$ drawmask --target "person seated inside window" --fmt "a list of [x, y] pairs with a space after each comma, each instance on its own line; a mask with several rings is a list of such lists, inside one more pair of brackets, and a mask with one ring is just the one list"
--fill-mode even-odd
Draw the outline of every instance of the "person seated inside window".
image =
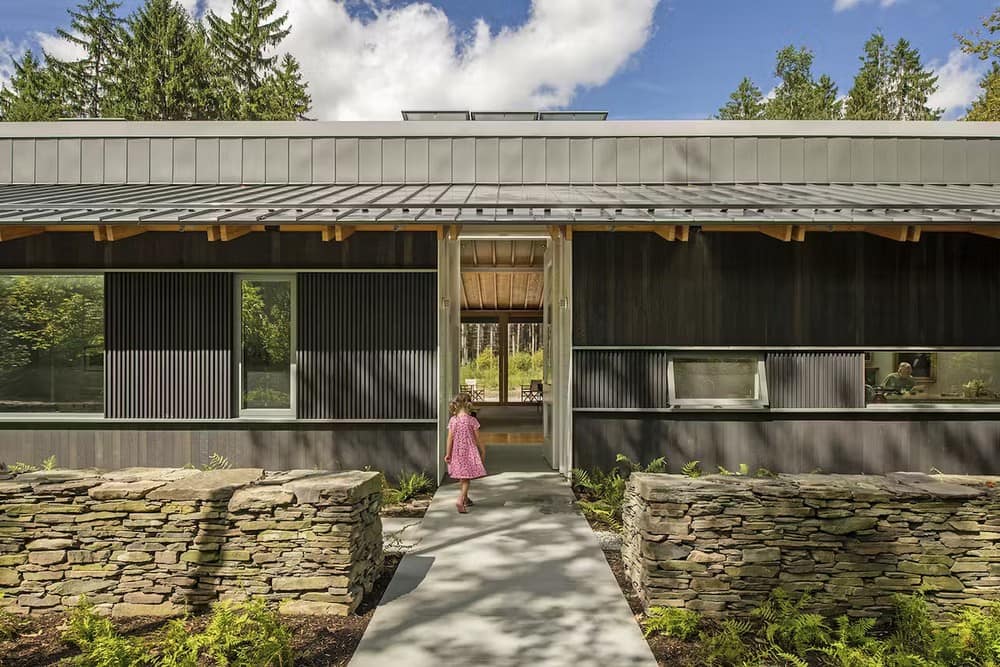
[[886, 376], [881, 386], [888, 392], [901, 394], [916, 393], [916, 382], [913, 376], [911, 363], [903, 362], [899, 364], [897, 371]]

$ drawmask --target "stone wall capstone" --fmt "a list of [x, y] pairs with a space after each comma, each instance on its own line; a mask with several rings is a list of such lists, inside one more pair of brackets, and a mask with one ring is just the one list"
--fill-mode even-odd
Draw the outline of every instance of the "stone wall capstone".
[[622, 554], [627, 575], [646, 606], [685, 607], [712, 616], [742, 615], [754, 609], [778, 586], [794, 594], [809, 592], [815, 607], [825, 613], [876, 616], [889, 611], [893, 594], [923, 592], [936, 611], [955, 605], [985, 605], [1000, 598], [1000, 477], [984, 477], [896, 473], [883, 476], [843, 475], [782, 475], [764, 478], [712, 475], [696, 478], [674, 475], [632, 473], [625, 498]]
[[83, 594], [101, 610], [116, 616], [172, 616], [219, 601], [259, 597], [279, 603], [279, 611], [292, 614], [350, 614], [379, 575], [382, 565], [382, 535], [379, 515], [382, 481], [380, 473], [303, 470], [269, 473], [256, 468], [203, 471], [191, 469], [134, 468], [111, 472], [60, 470], [25, 473], [0, 483], [0, 605], [19, 613], [59, 611], [76, 605]]

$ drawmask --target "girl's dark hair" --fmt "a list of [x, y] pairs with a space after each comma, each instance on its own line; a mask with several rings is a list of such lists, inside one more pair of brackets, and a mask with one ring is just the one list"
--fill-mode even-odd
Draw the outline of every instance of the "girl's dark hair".
[[470, 414], [476, 409], [468, 392], [459, 392], [449, 404], [449, 410], [450, 416], [454, 416], [463, 410]]

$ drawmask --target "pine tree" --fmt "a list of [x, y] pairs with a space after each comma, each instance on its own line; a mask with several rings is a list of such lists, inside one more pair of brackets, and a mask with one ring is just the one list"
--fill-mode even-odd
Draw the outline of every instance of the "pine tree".
[[181, 5], [173, 0], [145, 0], [143, 6], [126, 21], [128, 30], [123, 39], [122, 58], [116, 63], [113, 89], [110, 93], [112, 112], [131, 120], [199, 120], [220, 118], [217, 66], [210, 53], [204, 29], [193, 21]]
[[992, 68], [983, 78], [980, 83], [982, 91], [979, 97], [973, 102], [966, 115], [964, 120], [975, 121], [1000, 121], [1000, 65], [994, 63]]
[[729, 102], [718, 110], [717, 118], [724, 120], [756, 120], [763, 119], [765, 104], [760, 90], [749, 77], [744, 77], [735, 91], [731, 93]]
[[853, 85], [848, 94], [845, 106], [845, 118], [851, 120], [883, 120], [889, 117], [888, 98], [885, 89], [889, 74], [889, 68], [887, 46], [883, 35], [876, 31], [864, 44], [864, 55], [860, 58], [862, 65], [855, 77]]
[[68, 106], [72, 113], [78, 116], [101, 117], [106, 93], [109, 89], [113, 60], [121, 56], [121, 25], [124, 21], [116, 14], [122, 3], [109, 0], [87, 0], [77, 5], [77, 10], [67, 10], [71, 18], [69, 30], [60, 28], [56, 32], [62, 38], [81, 47], [85, 53], [84, 59], [76, 61], [63, 61], [52, 59], [52, 69], [64, 88]]
[[773, 98], [765, 105], [765, 118], [777, 120], [809, 120], [839, 118], [840, 104], [837, 98], [837, 87], [830, 78], [825, 75], [815, 82], [812, 75], [813, 53], [804, 47], [798, 49], [790, 45], [780, 50], [777, 55], [774, 74], [780, 81]]
[[0, 119], [13, 122], [24, 122], [56, 120], [65, 114], [57, 87], [54, 82], [51, 72], [28, 50], [19, 61], [14, 63], [14, 74], [10, 82], [10, 87], [0, 88]]
[[[279, 69], [276, 49], [291, 30], [285, 27], [288, 15], [275, 16], [278, 0], [234, 0], [231, 18], [227, 21], [209, 11], [208, 18], [210, 44], [239, 93], [225, 113], [230, 117], [250, 120], [279, 116], [294, 118], [301, 114], [277, 113], [275, 109], [291, 110], [298, 107], [303, 99], [308, 100], [304, 86], [289, 85], [300, 79], [298, 64], [285, 58]], [[291, 96], [287, 99], [275, 100], [271, 97], [284, 91]], [[294, 64], [294, 72], [285, 70]]]
[[260, 90], [257, 112], [259, 118], [263, 120], [301, 120], [311, 107], [311, 98], [307, 91], [307, 86], [302, 80], [300, 66], [296, 59], [289, 54], [285, 54], [280, 69], [266, 79]]
[[991, 70], [979, 81], [982, 91], [980, 95], [972, 104], [964, 119], [974, 121], [1000, 121], [1000, 40], [994, 39], [993, 35], [1000, 32], [1000, 9], [996, 9], [982, 23], [988, 35], [984, 37], [979, 30], [968, 36], [956, 36], [964, 52], [978, 56], [980, 60], [992, 60]]
[[899, 39], [889, 55], [888, 109], [889, 113], [888, 120], [938, 120], [944, 110], [927, 107], [928, 98], [937, 90], [937, 76], [929, 69], [925, 68], [921, 62], [919, 52], [904, 39]]

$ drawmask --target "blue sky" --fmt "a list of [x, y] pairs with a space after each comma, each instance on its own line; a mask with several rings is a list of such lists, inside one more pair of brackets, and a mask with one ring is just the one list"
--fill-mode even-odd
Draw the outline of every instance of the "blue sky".
[[[954, 34], [972, 31], [997, 5], [996, 0], [502, 0], [436, 0], [432, 2], [353, 0], [317, 10], [304, 0], [280, 0], [295, 24], [288, 48], [303, 62], [314, 90], [319, 115], [324, 118], [393, 117], [401, 106], [498, 107], [552, 106], [608, 110], [614, 118], [705, 118], [714, 114], [743, 75], [750, 75], [765, 93], [773, 87], [774, 52], [786, 44], [805, 45], [816, 53], [815, 73], [830, 73], [844, 94], [849, 90], [864, 40], [877, 29], [893, 40], [905, 36], [941, 74], [941, 91], [935, 100], [955, 118], [972, 97], [982, 64], [957, 52]], [[44, 36], [65, 23], [66, 0], [1, 0], [0, 45], [13, 54], [40, 41], [58, 51]], [[228, 5], [228, 0], [181, 0], [196, 11]], [[125, 9], [134, 8], [140, 0], [126, 0]]]

